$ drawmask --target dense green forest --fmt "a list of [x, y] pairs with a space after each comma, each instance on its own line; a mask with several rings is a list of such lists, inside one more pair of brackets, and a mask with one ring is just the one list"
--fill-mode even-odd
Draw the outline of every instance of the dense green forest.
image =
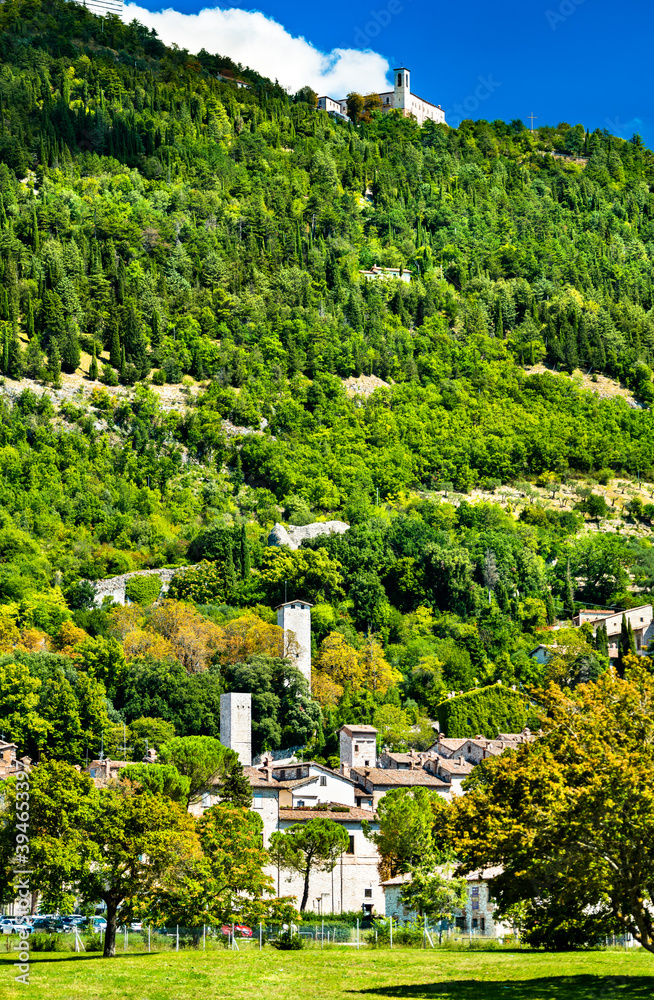
[[[654, 561], [649, 524], [654, 508], [636, 496], [624, 511], [609, 509], [600, 490], [619, 477], [654, 482], [654, 300], [654, 157], [637, 136], [628, 141], [563, 123], [529, 132], [521, 122], [464, 121], [458, 129], [375, 112], [353, 125], [317, 112], [307, 88], [294, 96], [226, 57], [167, 48], [143, 26], [94, 16], [76, 3], [6, 0], [0, 7], [0, 368], [4, 377], [0, 422], [0, 709], [5, 734], [31, 750], [78, 761], [106, 735], [113, 748], [172, 733], [217, 735], [219, 691], [253, 685], [256, 747], [309, 742], [315, 755], [333, 755], [335, 726], [345, 721], [374, 721], [393, 746], [430, 740], [429, 724], [446, 694], [496, 682], [523, 688], [544, 681], [543, 669], [527, 657], [548, 623], [569, 618], [577, 602], [633, 606], [654, 591]], [[283, 597], [284, 583], [313, 602], [317, 706], [277, 655], [270, 608]], [[132, 612], [92, 608], [90, 581], [136, 569], [196, 563], [157, 610], [147, 586], [133, 596]], [[295, 552], [265, 546], [273, 522], [305, 523], [336, 516], [352, 525], [347, 534], [314, 540]], [[602, 645], [578, 633], [556, 675], [572, 685], [607, 666]], [[576, 489], [574, 504], [499, 502], [501, 484]], [[602, 398], [561, 373], [579, 370], [621, 381], [634, 398]], [[375, 264], [411, 271], [411, 281], [363, 281], [359, 272]], [[385, 384], [370, 395], [349, 395], [343, 381], [351, 376], [374, 376]], [[77, 372], [88, 357], [83, 392], [61, 399], [62, 374]], [[606, 515], [621, 513], [639, 532], [593, 531]], [[156, 391], [167, 383], [183, 387], [184, 405], [165, 407]], [[200, 652], [183, 639], [189, 627], [204, 638]], [[223, 79], [232, 74], [249, 82], [244, 90]], [[246, 677], [239, 664], [257, 656]], [[465, 496], [482, 488], [485, 501]]]

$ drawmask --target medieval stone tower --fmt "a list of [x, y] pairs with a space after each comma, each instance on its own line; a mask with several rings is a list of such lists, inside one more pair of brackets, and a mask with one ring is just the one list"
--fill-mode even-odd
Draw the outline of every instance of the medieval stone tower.
[[404, 67], [399, 67], [394, 70], [394, 109], [399, 109], [403, 111], [409, 109], [411, 104], [410, 71]]
[[250, 767], [252, 763], [251, 746], [251, 693], [227, 693], [220, 696], [220, 743], [236, 752], [242, 765]]
[[284, 603], [277, 607], [277, 624], [284, 630], [283, 645], [283, 655], [289, 657], [303, 674], [311, 688], [311, 605], [305, 601], [297, 600]]

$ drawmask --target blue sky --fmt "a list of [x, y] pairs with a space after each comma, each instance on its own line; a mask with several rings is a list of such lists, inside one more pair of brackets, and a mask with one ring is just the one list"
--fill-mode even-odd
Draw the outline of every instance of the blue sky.
[[126, 15], [154, 25], [163, 39], [197, 51], [200, 47], [234, 57], [295, 90], [304, 82], [333, 97], [343, 97], [350, 90], [380, 90], [387, 71], [402, 62], [412, 70], [412, 91], [443, 107], [452, 126], [463, 117], [510, 120], [536, 114], [536, 124], [581, 123], [591, 130], [599, 126], [627, 139], [636, 131], [654, 148], [654, 91], [651, 66], [654, 13], [650, 0], [624, 0], [619, 4], [605, 0], [497, 0], [492, 4], [469, 0], [439, 5], [423, 0], [332, 0], [330, 4], [284, 3], [280, 0], [216, 5], [185, 0], [174, 0], [162, 14], [162, 0], [140, 0], [139, 5], [128, 5]]

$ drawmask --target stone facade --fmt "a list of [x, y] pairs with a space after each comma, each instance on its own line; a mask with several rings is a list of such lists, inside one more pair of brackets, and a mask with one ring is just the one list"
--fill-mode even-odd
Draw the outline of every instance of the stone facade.
[[[492, 899], [492, 880], [500, 873], [501, 869], [495, 868], [471, 873], [467, 878], [467, 899], [464, 907], [454, 910], [450, 924], [460, 932], [473, 936], [502, 938], [511, 933], [511, 928], [495, 917], [495, 905]], [[418, 914], [403, 904], [401, 897], [402, 888], [410, 879], [410, 875], [401, 875], [381, 883], [385, 899], [385, 917], [393, 917], [398, 923], [407, 923], [416, 921]]]
[[342, 768], [363, 767], [375, 767], [377, 755], [376, 742], [377, 731], [374, 727], [367, 725], [356, 726], [348, 725], [340, 729], [339, 740], [340, 760]]
[[252, 764], [251, 746], [251, 693], [237, 693], [222, 694], [220, 700], [220, 738], [222, 744], [236, 752], [242, 765], [247, 768]]
[[125, 605], [126, 601], [125, 588], [127, 581], [132, 578], [141, 576], [158, 575], [161, 581], [161, 593], [164, 594], [168, 591], [171, 581], [175, 575], [190, 567], [170, 567], [137, 571], [102, 580], [91, 581], [95, 589], [95, 604], [101, 605], [105, 597], [110, 597], [116, 603]]
[[311, 605], [301, 599], [281, 604], [277, 609], [277, 625], [284, 630], [284, 644], [283, 655], [291, 659], [301, 672], [311, 687]]
[[287, 546], [293, 550], [299, 549], [303, 540], [316, 538], [328, 534], [342, 534], [349, 530], [349, 525], [344, 522], [335, 520], [326, 522], [317, 522], [302, 526], [286, 525], [279, 523], [275, 524], [268, 537], [268, 545], [273, 546]]

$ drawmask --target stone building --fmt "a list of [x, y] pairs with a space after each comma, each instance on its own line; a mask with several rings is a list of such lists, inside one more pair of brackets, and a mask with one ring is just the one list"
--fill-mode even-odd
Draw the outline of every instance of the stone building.
[[248, 767], [252, 764], [251, 743], [251, 693], [232, 693], [221, 694], [220, 701], [220, 739], [223, 746], [233, 749], [237, 754], [241, 763], [244, 767]]
[[411, 788], [424, 787], [437, 792], [444, 798], [449, 798], [451, 790], [450, 784], [435, 775], [431, 774], [423, 768], [412, 770], [386, 769], [376, 768], [352, 768], [349, 772], [349, 776], [356, 780], [361, 790], [358, 794], [372, 796], [375, 811], [381, 798], [390, 790], [400, 788]]
[[31, 760], [28, 756], [17, 758], [17, 745], [11, 742], [0, 740], [0, 779], [5, 779], [30, 770]]
[[281, 655], [292, 660], [306, 679], [311, 689], [311, 604], [303, 600], [294, 600], [282, 604], [277, 607], [277, 625], [283, 629], [283, 639], [284, 647]]
[[[502, 938], [511, 933], [511, 928], [495, 916], [496, 907], [492, 897], [492, 881], [501, 872], [501, 868], [492, 868], [471, 873], [466, 876], [467, 886], [467, 898], [464, 907], [453, 911], [451, 925], [462, 933], [474, 936]], [[404, 874], [385, 881], [381, 885], [385, 901], [385, 917], [391, 917], [399, 923], [409, 923], [417, 919], [417, 913], [403, 903], [401, 897], [402, 888], [410, 881], [410, 875]]]
[[375, 765], [377, 754], [376, 743], [377, 729], [369, 725], [347, 725], [342, 727], [339, 733], [339, 745], [341, 769], [356, 767], [367, 767]]

